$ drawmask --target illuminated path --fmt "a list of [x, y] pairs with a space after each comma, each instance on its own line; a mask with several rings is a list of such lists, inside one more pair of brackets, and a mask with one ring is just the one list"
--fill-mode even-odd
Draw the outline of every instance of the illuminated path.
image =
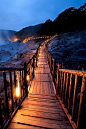
[[54, 90], [55, 92], [53, 81], [52, 81], [48, 65], [46, 54], [44, 48], [41, 48], [39, 58], [39, 60], [37, 64], [38, 67], [35, 70], [35, 77], [32, 82], [30, 90], [28, 94], [28, 96], [24, 101], [21, 106], [21, 107], [16, 114], [10, 124], [9, 128], [22, 128], [27, 129], [25, 128], [34, 129], [46, 128], [49, 129], [72, 129], [72, 128], [59, 102], [57, 99], [56, 99]]

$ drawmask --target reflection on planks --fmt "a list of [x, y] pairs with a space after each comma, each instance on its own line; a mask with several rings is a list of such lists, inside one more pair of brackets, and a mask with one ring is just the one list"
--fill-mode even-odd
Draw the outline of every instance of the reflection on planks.
[[44, 128], [51, 129], [49, 128], [55, 129], [53, 128], [57, 129], [61, 128], [62, 129], [72, 129], [72, 128], [67, 118], [62, 109], [61, 105], [60, 105], [58, 100], [56, 99], [54, 91], [53, 84], [50, 74], [47, 60], [45, 52], [43, 48], [40, 51], [39, 59], [38, 63], [38, 67], [35, 70], [35, 77], [32, 82], [30, 90], [28, 96], [24, 101], [21, 106], [21, 107], [16, 114], [11, 123], [9, 127], [10, 128], [22, 128], [37, 129]]

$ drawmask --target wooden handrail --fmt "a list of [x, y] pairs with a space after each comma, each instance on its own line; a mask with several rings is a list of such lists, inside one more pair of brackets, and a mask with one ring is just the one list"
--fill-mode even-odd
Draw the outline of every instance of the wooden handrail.
[[0, 73], [7, 72], [17, 71], [24, 70], [24, 68], [16, 68], [8, 67], [10, 68], [2, 67], [4, 68], [0, 68]]
[[86, 72], [84, 71], [73, 70], [63, 69], [59, 69], [60, 73], [61, 72], [67, 73], [79, 76], [83, 76], [83, 74], [85, 78], [86, 76]]
[[[54, 59], [52, 58], [51, 62], [50, 59], [51, 56], [48, 50], [46, 44], [45, 46], [45, 50], [46, 52], [49, 65], [50, 66], [51, 66], [50, 69], [54, 83], [56, 82], [56, 95], [61, 105], [69, 120], [73, 128], [74, 129], [78, 129], [82, 127], [82, 121], [84, 120], [81, 120], [83, 105], [84, 96], [86, 89], [85, 90], [86, 78], [86, 71], [72, 70], [66, 69], [62, 69], [61, 67], [61, 63], [57, 64], [58, 63], [54, 63]], [[76, 102], [78, 100], [76, 100], [78, 84], [79, 86], [82, 81], [81, 88], [81, 90], [79, 92], [80, 101], [78, 102], [79, 108], [77, 109], [78, 111], [78, 116], [75, 118], [74, 119], [75, 112], [76, 108], [75, 110]], [[56, 76], [53, 75], [53, 65], [50, 64], [53, 64], [54, 64], [54, 66], [55, 72]], [[86, 116], [84, 114], [83, 118], [85, 119]], [[73, 100], [72, 105], [71, 103], [71, 99]], [[77, 123], [75, 123], [75, 119], [76, 119]], [[57, 67], [55, 69], [55, 64]], [[72, 81], [75, 80], [75, 82]], [[70, 97], [74, 96], [73, 97], [73, 98]], [[56, 81], [57, 79], [57, 83]], [[73, 85], [74, 83], [74, 87]], [[70, 108], [71, 107], [73, 108]]]
[[[29, 83], [31, 79], [32, 80], [34, 76], [34, 69], [37, 65], [37, 63], [39, 51], [40, 45], [37, 49], [36, 53], [33, 56], [28, 62], [29, 63], [24, 63], [24, 67], [19, 68], [21, 67], [14, 68], [10, 67], [9, 68], [5, 67], [4, 68], [0, 68], [0, 73], [4, 74], [3, 75], [4, 89], [0, 91], [0, 95], [3, 91], [5, 95], [6, 108], [7, 118], [6, 116], [5, 121], [2, 116], [4, 116], [2, 111], [2, 98], [0, 98], [0, 123], [1, 121], [0, 125], [0, 128], [7, 128], [8, 125], [14, 115], [18, 109], [22, 101], [24, 100], [25, 96], [27, 96], [28, 92], [27, 78], [27, 74], [30, 74], [30, 78]], [[14, 93], [13, 88], [16, 92], [17, 85], [18, 84], [16, 83], [20, 83], [20, 92], [21, 96], [20, 94], [19, 98], [16, 97]], [[12, 103], [12, 111], [10, 116], [9, 105], [9, 99], [12, 99], [10, 100]], [[7, 82], [6, 77], [8, 74], [9, 72], [9, 79], [10, 77], [9, 82], [9, 88], [7, 86]], [[11, 98], [8, 97], [8, 89], [10, 88]], [[18, 77], [17, 79], [17, 72], [19, 77], [19, 78], [18, 82], [17, 81]], [[15, 99], [15, 103], [14, 101]]]

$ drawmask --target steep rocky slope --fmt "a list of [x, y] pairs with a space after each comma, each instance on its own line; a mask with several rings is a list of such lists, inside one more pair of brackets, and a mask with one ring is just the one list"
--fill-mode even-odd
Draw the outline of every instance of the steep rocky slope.
[[82, 69], [83, 67], [86, 71], [86, 30], [80, 30], [82, 31], [77, 30], [79, 31], [71, 32], [63, 33], [58, 36], [52, 41], [48, 43], [48, 49], [52, 55], [54, 59], [55, 58], [57, 62], [58, 64], [59, 62], [63, 64], [63, 68], [74, 69], [79, 69], [79, 65], [82, 65]]
[[19, 67], [23, 65], [24, 62], [28, 62], [29, 61], [29, 57], [30, 59], [36, 51], [37, 47], [38, 49], [39, 44], [40, 44], [46, 39], [34, 39], [36, 40], [31, 40], [25, 43], [23, 43], [19, 40], [15, 42], [5, 41], [7, 42], [5, 42], [0, 45], [0, 67], [16, 67], [20, 66]]

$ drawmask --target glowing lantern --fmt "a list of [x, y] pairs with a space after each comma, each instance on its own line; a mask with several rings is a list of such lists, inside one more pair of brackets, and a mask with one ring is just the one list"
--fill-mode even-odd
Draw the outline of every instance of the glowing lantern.
[[16, 96], [19, 97], [20, 96], [20, 92], [19, 79], [19, 75], [17, 71], [17, 85], [16, 92]]
[[29, 81], [29, 75], [27, 75], [27, 81]]
[[28, 85], [28, 93], [30, 89]]
[[20, 91], [18, 86], [16, 89], [16, 96], [19, 97], [20, 93], [19, 94]]
[[17, 42], [15, 41], [19, 40], [16, 36], [14, 37], [13, 38], [13, 42]]

